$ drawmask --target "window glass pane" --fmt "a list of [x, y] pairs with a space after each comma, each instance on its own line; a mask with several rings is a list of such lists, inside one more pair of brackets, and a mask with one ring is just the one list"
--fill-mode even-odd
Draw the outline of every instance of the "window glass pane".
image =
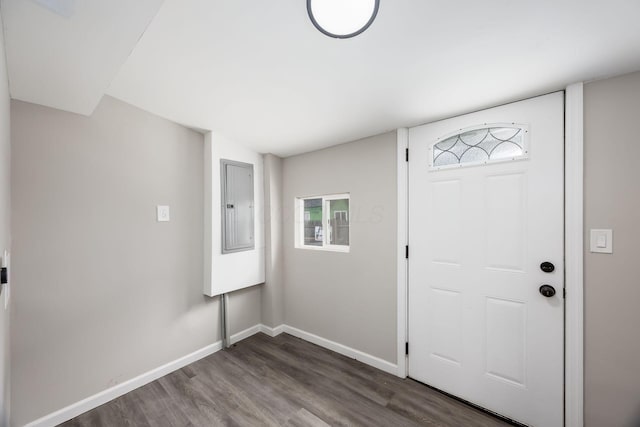
[[328, 203], [329, 215], [328, 213], [329, 227], [329, 244], [347, 246], [349, 245], [349, 199], [340, 199], [336, 200], [330, 200]]
[[322, 198], [317, 198], [315, 199], [308, 199], [304, 200], [304, 245], [319, 246], [323, 246], [322, 206]]
[[513, 160], [525, 156], [524, 136], [527, 131], [521, 127], [497, 127], [484, 127], [467, 131], [450, 137], [433, 145], [432, 164], [435, 167], [485, 163], [497, 160]]

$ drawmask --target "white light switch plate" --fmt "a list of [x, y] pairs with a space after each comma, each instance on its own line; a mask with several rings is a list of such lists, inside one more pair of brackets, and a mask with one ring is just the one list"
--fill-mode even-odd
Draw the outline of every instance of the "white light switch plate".
[[610, 254], [613, 253], [613, 246], [612, 229], [591, 229], [590, 236], [590, 251], [593, 253], [606, 253]]
[[169, 222], [170, 220], [170, 207], [165, 205], [158, 205], [157, 208], [157, 221], [160, 222]]

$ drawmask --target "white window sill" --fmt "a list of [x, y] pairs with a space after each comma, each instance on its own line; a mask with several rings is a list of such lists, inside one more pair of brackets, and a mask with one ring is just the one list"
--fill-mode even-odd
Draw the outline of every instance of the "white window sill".
[[296, 245], [295, 248], [298, 249], [315, 251], [326, 252], [333, 252], [350, 253], [350, 247], [348, 246], [333, 245], [323, 246], [301, 245]]

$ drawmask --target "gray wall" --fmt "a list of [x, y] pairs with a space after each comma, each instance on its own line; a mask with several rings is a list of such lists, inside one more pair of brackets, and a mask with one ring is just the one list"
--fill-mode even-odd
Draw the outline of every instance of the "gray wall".
[[[396, 133], [393, 132], [314, 152], [283, 159], [283, 231], [285, 299], [285, 323], [292, 326], [383, 359], [396, 364], [396, 193]], [[329, 194], [350, 192], [350, 253], [324, 252], [294, 248], [294, 201], [295, 197]]]
[[[252, 328], [261, 323], [262, 317], [262, 285], [259, 285], [242, 289], [228, 294], [229, 296], [228, 316], [230, 333], [232, 336], [247, 329]], [[217, 322], [213, 326], [217, 334], [219, 326]], [[214, 298], [217, 306], [218, 298]]]
[[[11, 103], [13, 252], [12, 365], [12, 423], [19, 426], [216, 342], [219, 338], [218, 300], [202, 296], [203, 246], [203, 135], [105, 96], [91, 118], [17, 101]], [[252, 288], [231, 296], [232, 333], [260, 322], [260, 288]], [[155, 208], [159, 204], [171, 205], [171, 223], [156, 223]]]
[[282, 239], [282, 159], [272, 154], [266, 154], [264, 158], [265, 214], [265, 253], [266, 263], [265, 267], [266, 280], [262, 290], [262, 323], [270, 327], [275, 327], [281, 325], [284, 319], [284, 289]]
[[[0, 258], [4, 249], [9, 250], [11, 241], [10, 230], [10, 103], [3, 37], [2, 21], [0, 18]], [[4, 300], [7, 290], [3, 289], [0, 295], [0, 427], [7, 424], [9, 412], [9, 310], [5, 309]]]
[[[640, 231], [640, 134], [637, 127], [640, 122], [640, 72], [624, 76], [586, 84], [585, 89], [585, 357], [585, 425], [589, 427], [639, 426], [640, 422], [640, 277], [638, 273]], [[614, 232], [614, 251], [613, 255], [593, 254], [588, 251], [589, 230], [593, 228], [612, 228]]]
[[[0, 251], [9, 245], [9, 156], [12, 160], [13, 231], [12, 377], [13, 423], [19, 426], [219, 340], [218, 300], [202, 297], [202, 135], [107, 97], [90, 118], [15, 101], [11, 105], [12, 153], [9, 149], [9, 106], [4, 57], [0, 55]], [[231, 294], [232, 334], [262, 322], [272, 327], [284, 323], [395, 363], [396, 321], [396, 133], [390, 133], [282, 160], [272, 155], [265, 156], [265, 192], [267, 219], [267, 285]], [[640, 239], [639, 141], [635, 123], [640, 120], [640, 72], [585, 85], [585, 238], [590, 228], [614, 228], [614, 255], [585, 253], [585, 425], [630, 426], [640, 424], [640, 343], [636, 330], [640, 322], [640, 288], [635, 268], [638, 252], [633, 245]], [[351, 253], [305, 251], [294, 247], [294, 197], [351, 192]], [[0, 336], [0, 384], [7, 384], [8, 340]], [[171, 223], [155, 223], [155, 205], [171, 204]], [[0, 304], [0, 334], [7, 334], [7, 312]]]

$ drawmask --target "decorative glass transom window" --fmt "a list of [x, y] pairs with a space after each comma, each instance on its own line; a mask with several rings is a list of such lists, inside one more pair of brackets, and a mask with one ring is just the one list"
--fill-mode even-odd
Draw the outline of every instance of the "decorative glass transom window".
[[526, 125], [508, 124], [486, 124], [461, 130], [440, 139], [430, 147], [430, 167], [434, 169], [469, 166], [490, 163], [523, 159], [528, 157], [528, 129]]

